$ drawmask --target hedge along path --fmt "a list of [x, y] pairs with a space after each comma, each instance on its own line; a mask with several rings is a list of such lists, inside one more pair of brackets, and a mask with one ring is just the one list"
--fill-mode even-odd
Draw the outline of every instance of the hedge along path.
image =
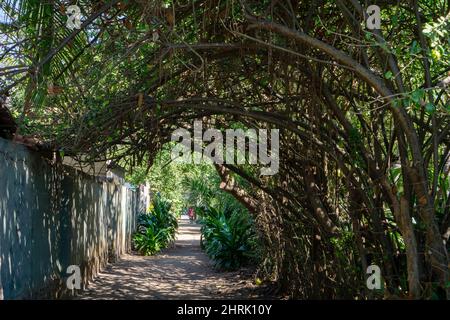
[[258, 298], [256, 287], [246, 273], [238, 272], [219, 272], [214, 270], [212, 262], [200, 248], [200, 226], [196, 224], [190, 224], [188, 218], [183, 216], [179, 223], [177, 238], [173, 246], [154, 256], [142, 256], [135, 254], [128, 254], [122, 257], [118, 262], [108, 265], [77, 299], [87, 300], [98, 299], [188, 299]]

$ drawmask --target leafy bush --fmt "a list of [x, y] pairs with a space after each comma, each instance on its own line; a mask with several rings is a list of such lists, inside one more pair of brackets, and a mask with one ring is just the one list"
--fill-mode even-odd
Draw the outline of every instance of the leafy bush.
[[257, 255], [257, 247], [256, 238], [251, 217], [246, 211], [234, 211], [227, 215], [224, 211], [219, 211], [213, 208], [203, 209], [201, 213], [202, 234], [203, 238], [202, 245], [209, 257], [214, 260], [217, 268], [228, 270], [234, 270], [254, 260]]
[[161, 250], [161, 245], [164, 241], [165, 234], [164, 229], [157, 231], [153, 225], [149, 225], [148, 227], [144, 228], [139, 232], [136, 233], [133, 240], [134, 240], [135, 247], [141, 254], [146, 255], [153, 255]]
[[175, 235], [178, 225], [177, 218], [171, 211], [171, 204], [165, 200], [158, 194], [153, 201], [149, 211], [146, 213], [139, 215], [138, 220], [138, 226], [137, 231], [133, 237], [134, 246], [142, 255], [153, 255], [170, 245], [175, 239]]

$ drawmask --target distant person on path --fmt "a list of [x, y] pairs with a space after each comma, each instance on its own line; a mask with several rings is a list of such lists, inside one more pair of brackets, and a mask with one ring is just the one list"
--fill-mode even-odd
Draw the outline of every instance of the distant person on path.
[[190, 223], [194, 223], [194, 222], [196, 218], [195, 213], [195, 211], [191, 206], [188, 210], [188, 214], [190, 222]]

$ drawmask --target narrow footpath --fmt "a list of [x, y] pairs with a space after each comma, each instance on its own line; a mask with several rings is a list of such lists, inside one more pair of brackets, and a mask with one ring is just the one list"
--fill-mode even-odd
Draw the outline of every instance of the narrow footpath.
[[154, 256], [146, 257], [135, 254], [124, 255], [119, 262], [108, 265], [89, 286], [78, 299], [88, 300], [95, 299], [258, 299], [256, 288], [249, 276], [242, 272], [218, 272], [213, 268], [213, 264], [200, 248], [200, 226], [196, 224], [190, 224], [186, 215], [179, 222], [179, 227], [176, 241], [173, 246]]

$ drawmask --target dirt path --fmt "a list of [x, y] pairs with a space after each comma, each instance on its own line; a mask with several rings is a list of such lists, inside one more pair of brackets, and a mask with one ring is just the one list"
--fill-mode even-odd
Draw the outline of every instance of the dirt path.
[[77, 298], [82, 299], [209, 299], [232, 298], [257, 298], [255, 288], [248, 276], [238, 272], [216, 272], [213, 268], [211, 262], [200, 248], [200, 226], [193, 224], [189, 224], [188, 218], [183, 216], [180, 222], [177, 238], [174, 246], [155, 256], [147, 257], [135, 255], [126, 255], [118, 262], [110, 265], [102, 272], [82, 295]]

